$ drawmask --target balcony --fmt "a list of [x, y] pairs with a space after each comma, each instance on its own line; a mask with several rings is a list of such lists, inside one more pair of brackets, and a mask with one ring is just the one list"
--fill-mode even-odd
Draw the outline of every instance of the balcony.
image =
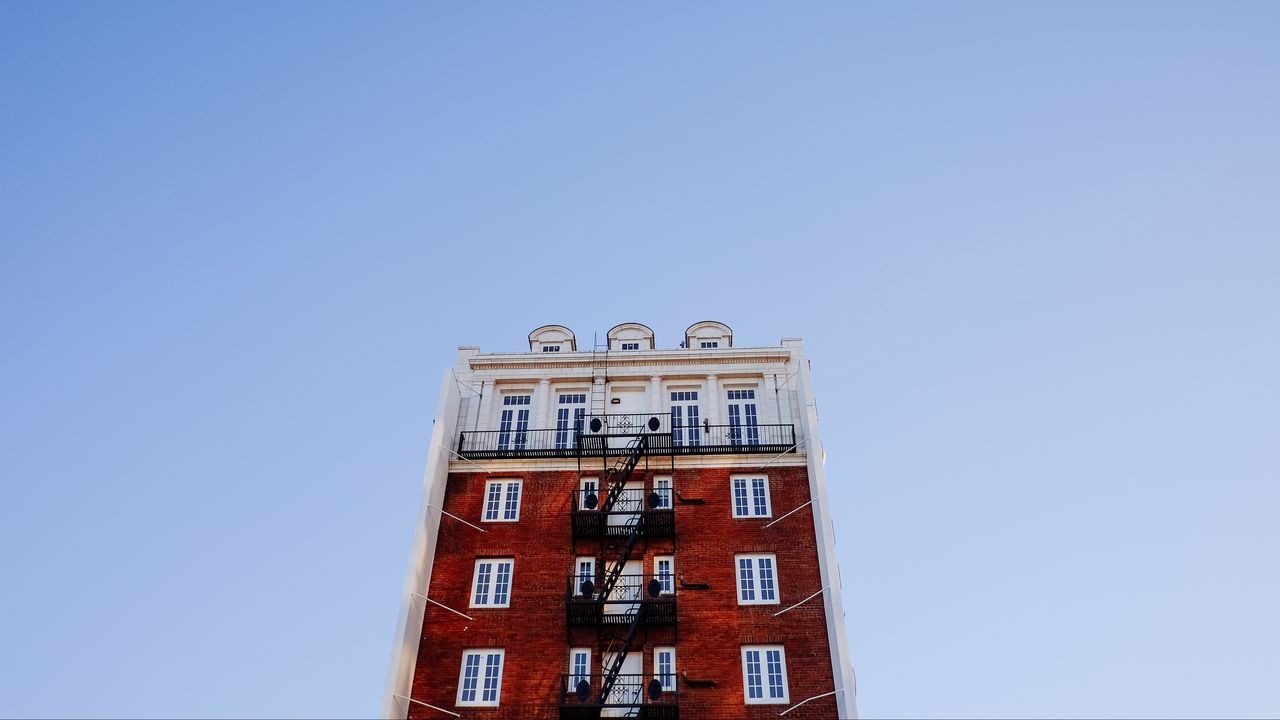
[[562, 674], [559, 706], [561, 720], [582, 720], [612, 717], [647, 718], [658, 720], [676, 720], [679, 716], [678, 677], [673, 674], [667, 675], [664, 683], [649, 675], [619, 674], [606, 695], [601, 697], [605, 681], [604, 676], [598, 674], [588, 675]]
[[456, 453], [466, 459], [601, 457], [626, 455], [628, 442], [641, 435], [648, 439], [648, 453], [656, 455], [687, 455], [741, 453], [775, 453], [794, 452], [796, 448], [795, 430], [793, 424], [742, 425], [738, 424], [685, 426], [673, 425], [669, 412], [586, 416], [572, 426], [549, 429], [526, 429], [517, 425], [492, 431], [469, 431], [460, 433]]
[[674, 537], [675, 532], [675, 515], [672, 505], [672, 491], [668, 486], [646, 494], [643, 489], [626, 489], [621, 491], [612, 509], [606, 511], [601, 507], [605, 500], [594, 490], [572, 491], [573, 499], [571, 519], [573, 539], [615, 538], [623, 540], [634, 531], [643, 537], [652, 538]]
[[567, 577], [565, 601], [567, 626], [572, 627], [626, 627], [636, 620], [643, 626], [673, 626], [677, 623], [675, 591], [670, 577], [665, 578], [670, 591], [664, 591], [662, 579], [643, 575], [624, 575], [619, 576], [615, 587], [607, 595], [600, 590], [596, 579], [572, 575]]

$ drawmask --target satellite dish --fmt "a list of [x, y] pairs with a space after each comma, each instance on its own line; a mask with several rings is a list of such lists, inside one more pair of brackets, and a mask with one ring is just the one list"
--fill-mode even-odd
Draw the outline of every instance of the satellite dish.
[[648, 683], [648, 693], [650, 700], [656, 701], [660, 698], [663, 692], [662, 682], [659, 679], [655, 678]]
[[589, 492], [584, 497], [584, 507], [589, 510], [593, 510], [598, 506], [599, 500], [598, 496], [593, 492]]
[[658, 507], [661, 502], [661, 496], [655, 492], [651, 492], [647, 497], [647, 501], [648, 505], [651, 509]]
[[585, 701], [590, 697], [591, 691], [590, 683], [584, 679], [578, 682], [575, 689], [575, 694], [579, 701]]
[[648, 427], [651, 432], [655, 432], [659, 429], [660, 425], [660, 420], [656, 416], [652, 416], [648, 421]]
[[584, 579], [580, 586], [581, 594], [588, 597], [594, 595], [594, 582], [590, 579]]
[[656, 578], [650, 580], [648, 584], [648, 592], [651, 597], [657, 597], [661, 594], [662, 588], [662, 583]]
[[591, 432], [596, 433], [600, 432], [603, 427], [602, 421], [598, 418], [592, 418], [589, 425]]

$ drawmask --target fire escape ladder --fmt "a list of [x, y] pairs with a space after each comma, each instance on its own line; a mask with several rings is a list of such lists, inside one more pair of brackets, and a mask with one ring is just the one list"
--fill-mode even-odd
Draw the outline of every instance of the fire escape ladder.
[[635, 612], [632, 617], [628, 631], [621, 645], [613, 655], [613, 659], [603, 679], [598, 704], [605, 705], [617, 681], [627, 655], [629, 652], [640, 625], [640, 612]]
[[638, 516], [628, 519], [627, 524], [627, 539], [620, 550], [616, 561], [605, 577], [601, 592], [601, 597], [608, 599], [615, 588], [632, 551], [640, 538], [640, 520]]
[[628, 453], [619, 459], [613, 468], [608, 471], [609, 491], [604, 500], [602, 511], [606, 513], [610, 512], [624, 491], [626, 483], [637, 466], [641, 457], [647, 452], [648, 445], [647, 440], [643, 435], [631, 441], [628, 445]]

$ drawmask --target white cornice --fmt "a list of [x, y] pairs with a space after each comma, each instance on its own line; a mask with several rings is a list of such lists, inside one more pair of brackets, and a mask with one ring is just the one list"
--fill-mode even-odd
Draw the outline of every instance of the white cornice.
[[616, 351], [608, 353], [607, 360], [590, 352], [548, 353], [508, 353], [476, 355], [467, 358], [472, 370], [592, 368], [598, 358], [606, 368], [631, 368], [665, 366], [716, 366], [789, 362], [792, 356], [790, 348], [780, 347], [761, 348], [736, 348], [709, 350], [686, 349], [646, 351]]

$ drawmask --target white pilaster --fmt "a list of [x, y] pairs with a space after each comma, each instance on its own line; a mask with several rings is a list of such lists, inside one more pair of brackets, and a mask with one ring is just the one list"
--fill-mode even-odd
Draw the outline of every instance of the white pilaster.
[[722, 424], [720, 411], [721, 405], [720, 392], [718, 384], [718, 378], [716, 374], [709, 374], [707, 377], [706, 402], [702, 404], [705, 415], [710, 425], [718, 425]]
[[654, 414], [661, 413], [663, 407], [662, 378], [659, 376], [652, 376], [650, 381], [649, 398], [648, 404], [649, 412]]
[[542, 377], [532, 399], [534, 420], [531, 429], [546, 429], [552, 427], [550, 423], [551, 409], [554, 402], [550, 390], [550, 377]]

